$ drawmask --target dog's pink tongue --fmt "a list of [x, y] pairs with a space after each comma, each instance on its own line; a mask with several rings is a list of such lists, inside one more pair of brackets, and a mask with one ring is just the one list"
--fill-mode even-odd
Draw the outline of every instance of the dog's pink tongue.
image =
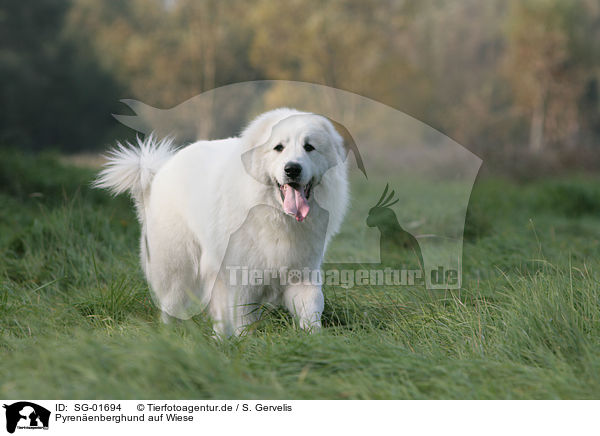
[[295, 216], [297, 221], [302, 222], [306, 217], [310, 209], [306, 198], [304, 194], [303, 190], [297, 190], [287, 184], [282, 187], [284, 195], [284, 201], [283, 203], [284, 213]]

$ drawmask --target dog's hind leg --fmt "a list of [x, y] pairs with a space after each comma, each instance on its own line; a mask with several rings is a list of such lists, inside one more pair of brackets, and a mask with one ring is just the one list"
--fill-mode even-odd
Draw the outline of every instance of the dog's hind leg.
[[[145, 271], [147, 280], [152, 290], [153, 300], [162, 312], [161, 318], [164, 323], [171, 323], [176, 319], [187, 319], [202, 312], [206, 306], [208, 297], [204, 291], [203, 274], [201, 274], [199, 262], [201, 252], [198, 244], [194, 243], [192, 236], [180, 223], [175, 222], [167, 227], [152, 222], [148, 227], [148, 232], [142, 234], [141, 248], [142, 252], [142, 262], [146, 261]], [[178, 231], [168, 232], [171, 227], [179, 229]]]

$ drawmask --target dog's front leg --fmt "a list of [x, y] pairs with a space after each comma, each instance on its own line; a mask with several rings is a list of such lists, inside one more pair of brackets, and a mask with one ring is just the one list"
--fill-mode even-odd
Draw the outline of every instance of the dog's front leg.
[[321, 316], [324, 306], [324, 299], [321, 286], [300, 284], [298, 285], [289, 285], [284, 292], [284, 305], [298, 321], [301, 328], [313, 332], [318, 331], [321, 327]]
[[246, 334], [258, 320], [260, 316], [260, 306], [252, 302], [257, 300], [255, 289], [251, 287], [239, 286], [227, 286], [222, 280], [217, 280], [212, 295], [210, 306], [210, 311], [213, 321], [213, 328], [217, 336], [223, 337], [238, 336]]

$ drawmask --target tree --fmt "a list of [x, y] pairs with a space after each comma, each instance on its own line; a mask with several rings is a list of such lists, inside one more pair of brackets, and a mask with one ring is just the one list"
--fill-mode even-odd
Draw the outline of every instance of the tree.
[[109, 113], [115, 104], [118, 93], [118, 87], [111, 75], [104, 71], [89, 52], [79, 50], [63, 32], [64, 17], [69, 7], [69, 2], [58, 0], [36, 0], [34, 8], [28, 1], [10, 0], [0, 5], [0, 81], [3, 85], [0, 92], [0, 105], [4, 108], [0, 113], [0, 140], [2, 144], [25, 148], [39, 149], [48, 146], [70, 150], [96, 145], [103, 141], [108, 130], [114, 125]]
[[587, 57], [582, 57], [582, 47], [590, 44], [589, 35], [584, 27], [590, 22], [584, 17], [594, 12], [590, 8], [591, 3], [556, 0], [530, 0], [526, 2], [512, 1], [510, 8], [510, 14], [508, 20], [506, 62], [506, 74], [513, 88], [516, 104], [530, 119], [529, 149], [537, 153], [552, 145], [559, 147], [574, 147], [580, 132], [580, 123], [579, 104], [587, 84], [594, 72], [587, 63]]

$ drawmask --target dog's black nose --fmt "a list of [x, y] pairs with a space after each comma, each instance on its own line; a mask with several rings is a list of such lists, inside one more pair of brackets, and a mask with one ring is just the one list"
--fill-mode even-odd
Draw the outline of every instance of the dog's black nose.
[[285, 165], [284, 169], [286, 176], [290, 177], [291, 178], [296, 178], [301, 174], [302, 170], [302, 168], [300, 164], [293, 162], [289, 162]]

